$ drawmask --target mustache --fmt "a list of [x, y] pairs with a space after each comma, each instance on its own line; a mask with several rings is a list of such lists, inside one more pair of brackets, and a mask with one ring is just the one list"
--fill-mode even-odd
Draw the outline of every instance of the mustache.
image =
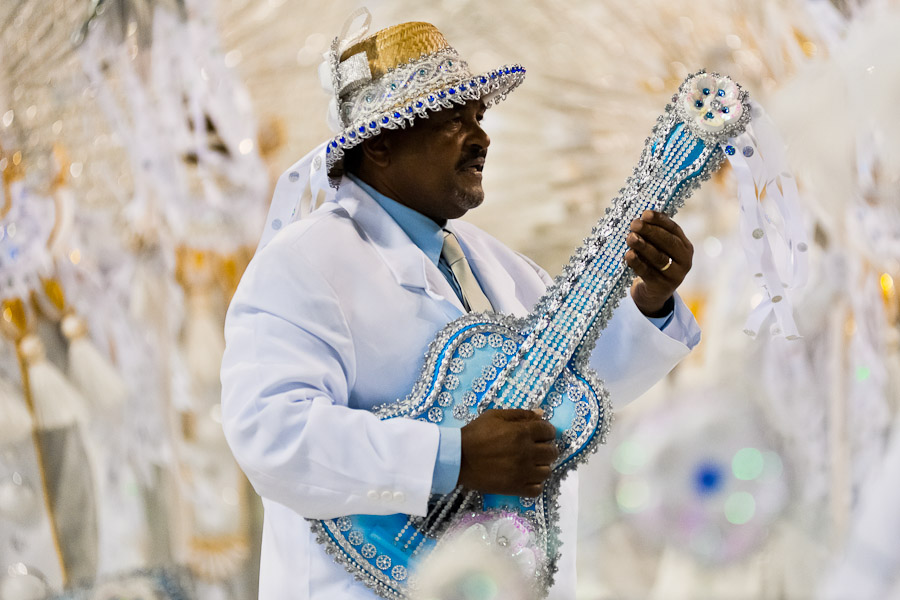
[[471, 166], [476, 163], [483, 163], [487, 155], [487, 148], [477, 148], [465, 154], [460, 160], [457, 165], [458, 169], [466, 168]]

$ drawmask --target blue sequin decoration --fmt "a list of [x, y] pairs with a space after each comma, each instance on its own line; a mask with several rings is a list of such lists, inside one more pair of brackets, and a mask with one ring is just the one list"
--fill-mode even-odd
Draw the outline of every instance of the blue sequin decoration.
[[346, 141], [345, 136], [344, 138], [343, 136], [339, 138], [339, 142], [342, 144], [344, 144]]
[[446, 91], [448, 91], [448, 93], [452, 95], [456, 93], [456, 90], [454, 88], [450, 88]]
[[389, 118], [387, 117], [382, 117], [381, 121], [383, 124], [387, 124], [389, 122]]
[[717, 91], [717, 95], [720, 97], [724, 97], [725, 95], [725, 91], [720, 89], [720, 90]]
[[735, 154], [735, 149], [733, 146], [729, 145], [725, 147], [725, 153], [731, 156]]
[[708, 88], [704, 88], [703, 87], [702, 92], [705, 95], [709, 95], [710, 93], [710, 89]]
[[487, 79], [485, 77], [481, 77], [480, 80], [481, 83], [483, 84], [487, 83]]
[[359, 132], [361, 133], [365, 133], [365, 128], [364, 126], [360, 126], [359, 128]]
[[377, 125], [375, 121], [371, 121], [373, 122], [370, 122], [369, 127], [370, 129], [374, 129], [378, 126]]

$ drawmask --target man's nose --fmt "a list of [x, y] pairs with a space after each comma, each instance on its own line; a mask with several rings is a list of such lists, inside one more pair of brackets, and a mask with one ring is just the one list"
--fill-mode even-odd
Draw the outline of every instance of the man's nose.
[[484, 148], [488, 148], [491, 142], [490, 136], [487, 133], [482, 127], [480, 123], [476, 122], [473, 126], [473, 131], [471, 137], [472, 143]]

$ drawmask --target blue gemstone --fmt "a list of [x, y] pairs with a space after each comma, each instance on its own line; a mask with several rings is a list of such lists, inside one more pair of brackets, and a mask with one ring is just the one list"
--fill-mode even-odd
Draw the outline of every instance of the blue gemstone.
[[495, 79], [497, 75], [497, 73], [495, 72], [491, 72], [489, 76], [490, 76], [491, 79]]
[[456, 93], [456, 90], [454, 88], [450, 88], [446, 91], [448, 91], [448, 93], [452, 95]]
[[428, 98], [429, 103], [430, 102], [434, 102], [435, 101], [435, 97], [432, 95], [431, 94]]
[[703, 87], [702, 92], [705, 95], [709, 95], [710, 93], [710, 89], [708, 88], [704, 88]]
[[722, 110], [723, 113], [728, 114], [729, 112], [729, 108], [727, 107], [723, 107]]
[[466, 86], [465, 84], [461, 84], [459, 87], [459, 90], [462, 91], [466, 90]]
[[329, 146], [327, 147], [326, 148], [326, 154], [330, 154], [331, 150], [331, 147]]
[[720, 88], [717, 92], [717, 95], [720, 97], [724, 97], [725, 95], [725, 91], [721, 89]]
[[695, 107], [700, 108], [702, 108], [704, 103], [700, 100], [696, 100], [698, 101], [695, 101]]
[[733, 146], [729, 145], [728, 144], [725, 149], [726, 154], [730, 155], [734, 155], [736, 150]]
[[383, 124], [387, 124], [389, 122], [389, 118], [387, 117], [383, 117], [381, 120], [381, 121]]
[[378, 126], [377, 125], [375, 121], [371, 121], [373, 122], [370, 122], [369, 127], [370, 129], [374, 129]]
[[338, 145], [336, 141], [332, 141], [331, 143], [331, 147], [336, 148], [337, 148]]
[[407, 113], [413, 113], [413, 108], [411, 107], [407, 107], [406, 110]]
[[504, 74], [509, 74], [509, 68], [505, 68], [504, 70]]
[[705, 116], [706, 119], [712, 119], [714, 116], [712, 112], [707, 112]]
[[343, 136], [339, 138], [339, 142], [342, 144], [344, 144], [346, 141], [345, 136], [344, 138]]
[[351, 131], [349, 134], [348, 134], [351, 139], [355, 139], [356, 137], [356, 133]]
[[[417, 109], [418, 108], [422, 108], [423, 107], [423, 103], [420, 101], [419, 100], [416, 104]], [[431, 97], [428, 99], [432, 100], [433, 98]]]
[[484, 84], [488, 81], [487, 80], [485, 77], [481, 77], [480, 80], [481, 83]]
[[359, 128], [359, 132], [361, 133], [365, 133], [366, 130], [364, 126], [360, 126]]
[[441, 91], [442, 92], [438, 92], [438, 97], [441, 98], [445, 98], [447, 94], [445, 92]]
[[401, 118], [401, 114], [399, 112], [395, 112], [394, 115], [395, 118]]

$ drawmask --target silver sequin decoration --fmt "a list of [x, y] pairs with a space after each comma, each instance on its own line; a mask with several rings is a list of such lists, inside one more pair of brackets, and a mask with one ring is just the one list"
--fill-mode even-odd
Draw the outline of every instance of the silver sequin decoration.
[[346, 517], [341, 517], [336, 520], [336, 523], [340, 531], [345, 532], [349, 531], [351, 529], [352, 525], [350, 518]]
[[381, 569], [385, 570], [391, 567], [392, 562], [390, 557], [386, 555], [379, 555], [376, 560], [376, 566]]
[[453, 401], [452, 395], [448, 392], [444, 391], [439, 394], [437, 398], [437, 403], [442, 407], [447, 407], [451, 405]]
[[406, 579], [408, 575], [407, 570], [403, 565], [397, 565], [392, 569], [391, 574], [393, 578], [399, 581], [402, 581]]
[[358, 546], [363, 543], [364, 539], [363, 533], [357, 530], [354, 530], [349, 533], [347, 537], [349, 542], [354, 546]]
[[460, 382], [458, 377], [451, 374], [446, 377], [444, 384], [445, 389], [452, 391], [458, 388]]
[[370, 559], [374, 558], [377, 554], [377, 550], [375, 546], [371, 543], [367, 543], [361, 547], [360, 553], [366, 558]]
[[433, 407], [429, 409], [427, 414], [428, 420], [434, 423], [439, 423], [443, 421], [444, 414], [442, 409], [439, 407]]
[[480, 349], [484, 347], [487, 343], [487, 339], [484, 335], [479, 333], [474, 335], [470, 340], [472, 344], [476, 349]]
[[508, 360], [505, 354], [499, 352], [494, 355], [492, 359], [492, 364], [495, 368], [500, 369], [504, 367], [507, 364]]
[[458, 358], [453, 358], [450, 363], [449, 368], [450, 371], [455, 374], [458, 374], [462, 372], [464, 368], [464, 363], [462, 359]]
[[471, 390], [464, 393], [462, 400], [463, 404], [469, 407], [474, 407], [477, 403], [477, 395]]
[[471, 358], [474, 353], [474, 349], [471, 343], [465, 342], [459, 346], [458, 353], [461, 358], [466, 359]]
[[500, 348], [504, 340], [502, 336], [496, 333], [493, 333], [488, 336], [488, 344], [493, 348]]

